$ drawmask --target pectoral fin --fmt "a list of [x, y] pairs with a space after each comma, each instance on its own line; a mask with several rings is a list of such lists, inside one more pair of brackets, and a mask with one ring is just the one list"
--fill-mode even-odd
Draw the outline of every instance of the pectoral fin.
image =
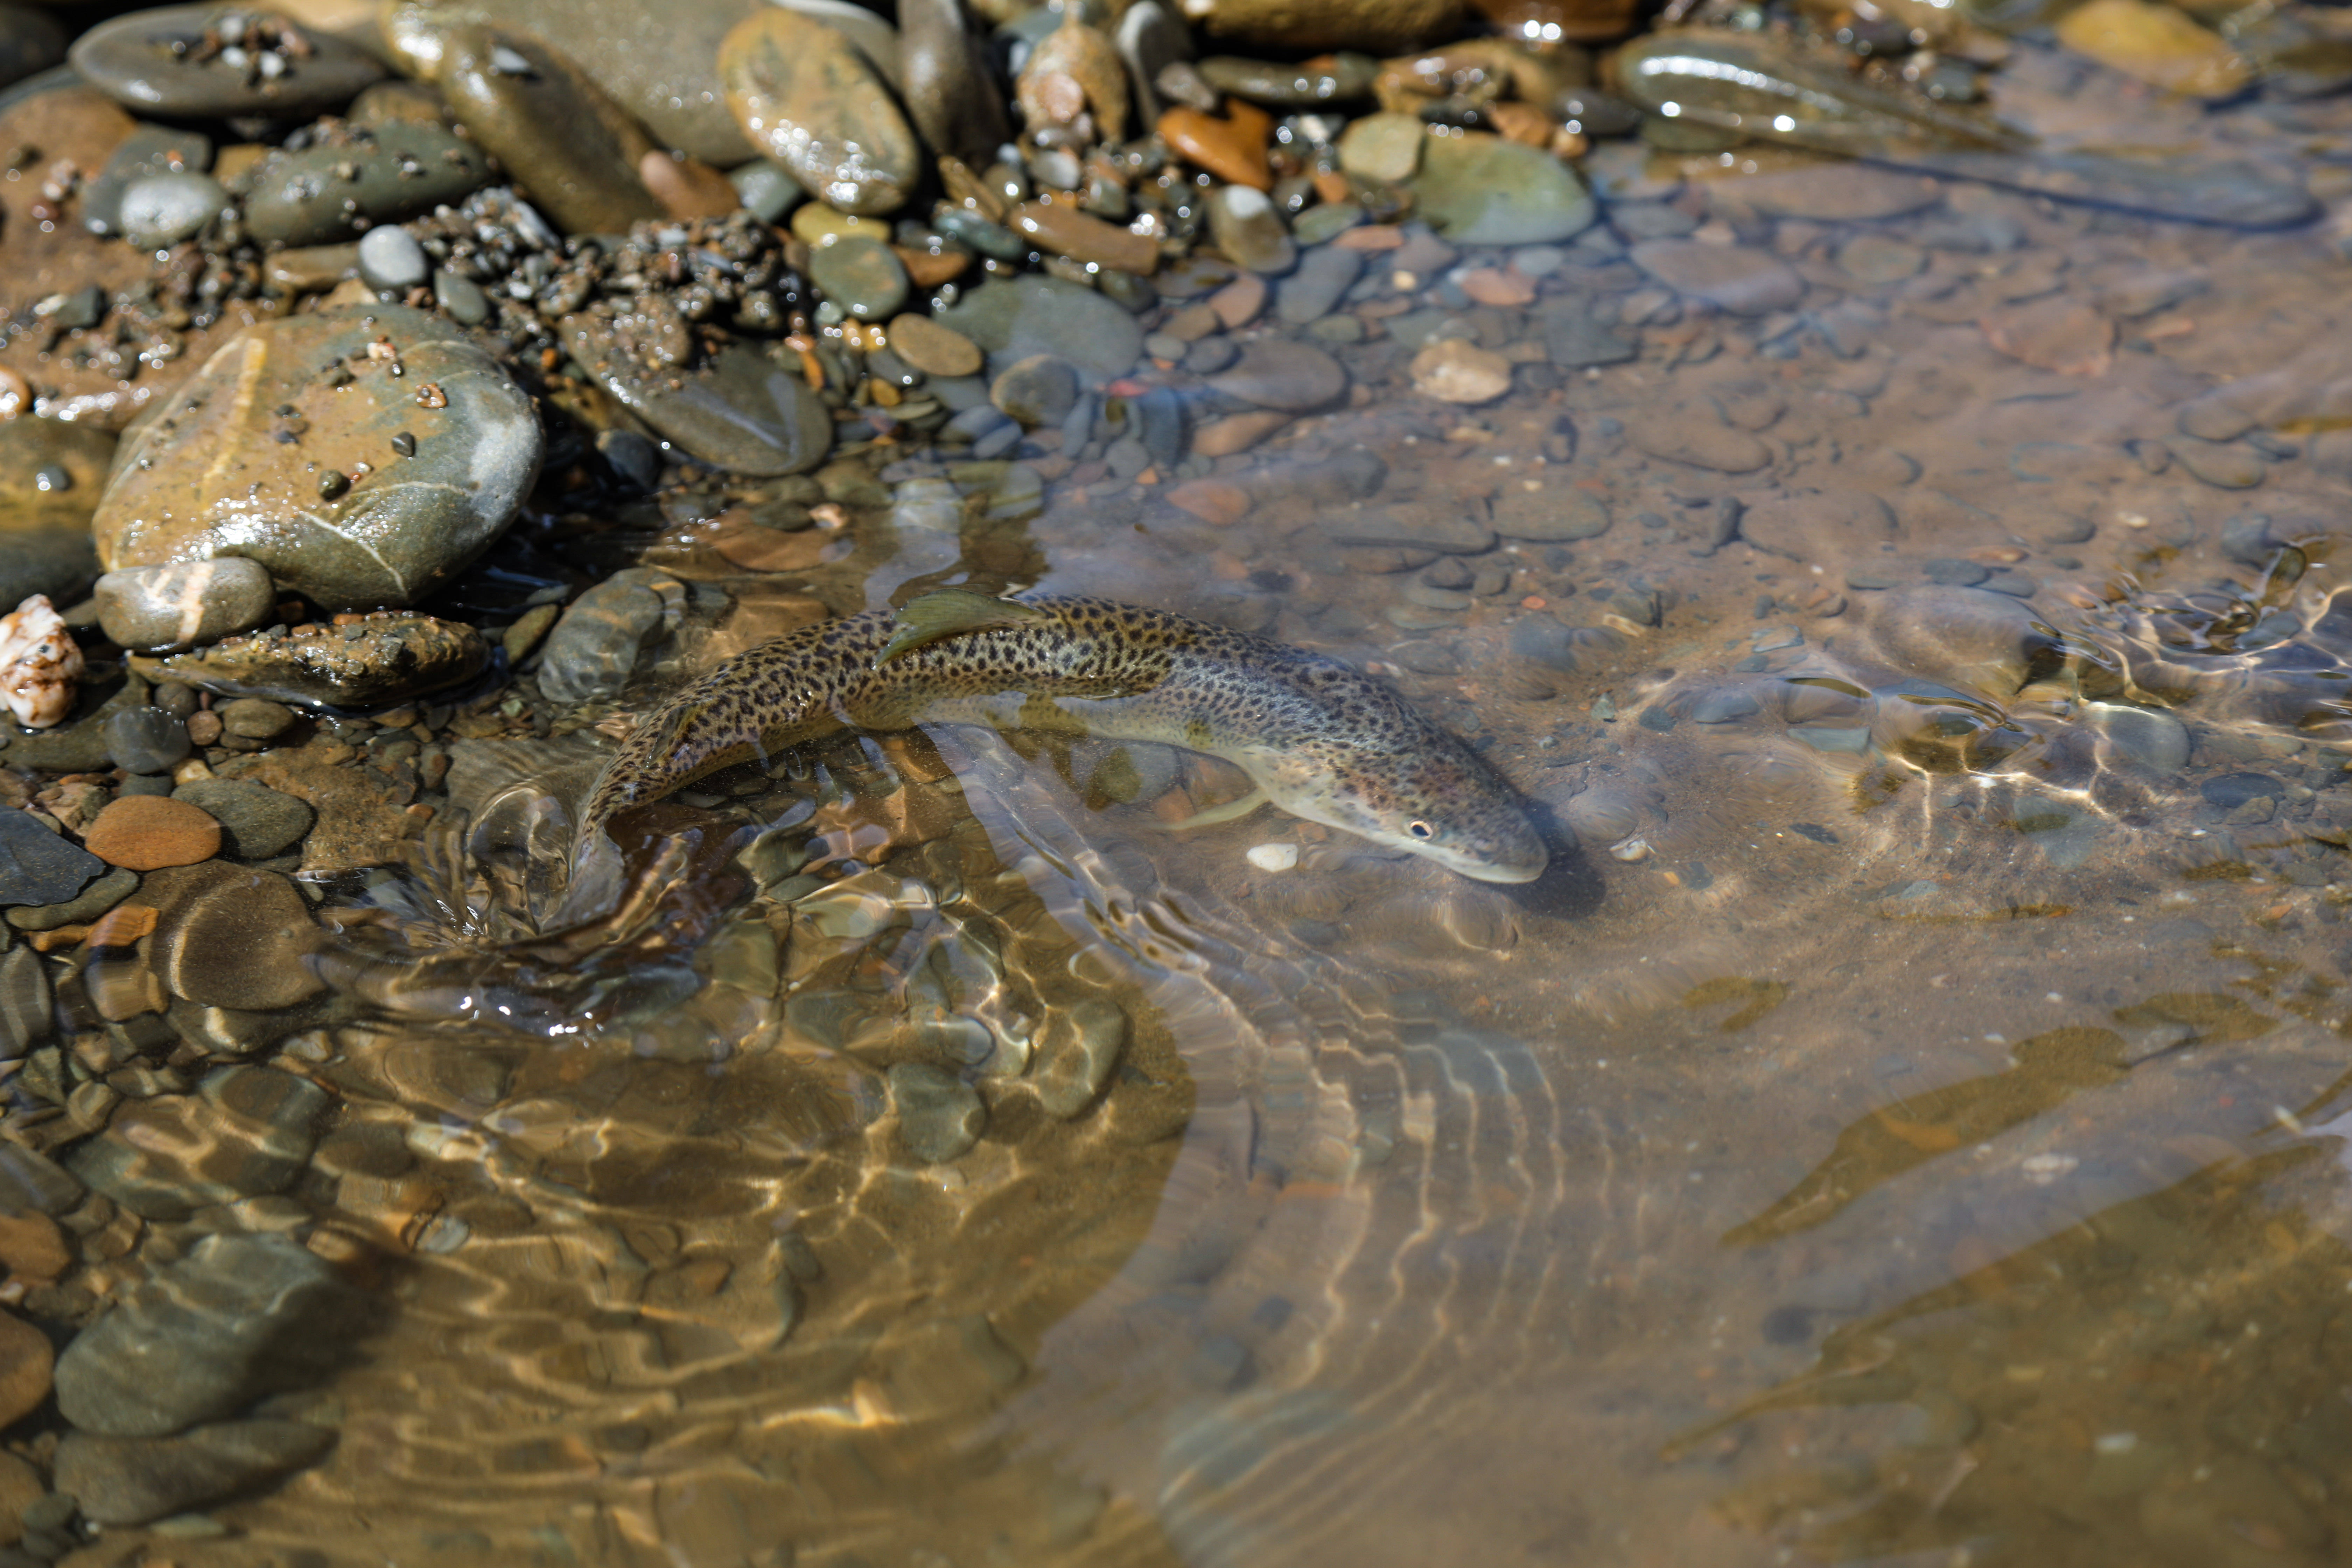
[[1270, 797], [1263, 788], [1253, 788], [1249, 793], [1234, 800], [1201, 810], [1175, 822], [1159, 825], [1164, 831], [1176, 832], [1221, 824], [1240, 819], [1270, 803]]
[[873, 661], [877, 668], [899, 655], [938, 640], [963, 633], [1017, 626], [1051, 619], [1050, 613], [1034, 605], [952, 587], [921, 595], [898, 609], [893, 635]]

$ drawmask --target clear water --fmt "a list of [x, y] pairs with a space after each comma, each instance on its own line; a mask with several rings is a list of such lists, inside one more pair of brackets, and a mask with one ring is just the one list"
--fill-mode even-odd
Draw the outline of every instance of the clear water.
[[[965, 732], [836, 745], [677, 805], [679, 921], [581, 972], [581, 1028], [557, 1042], [439, 1017], [429, 973], [395, 985], [408, 1010], [335, 1034], [337, 1211], [403, 1258], [378, 1280], [398, 1310], [339, 1377], [340, 1447], [278, 1494], [229, 1511], [244, 1539], [174, 1543], [175, 1561], [598, 1564], [1362, 1563], [1455, 1559], [1559, 1564], [2325, 1563], [2346, 1550], [2352, 1232], [2339, 1087], [2348, 1068], [2344, 643], [2329, 615], [2347, 496], [2344, 265], [2326, 226], [2260, 236], [2074, 208], [1954, 183], [1927, 211], [1871, 223], [1769, 217], [1753, 196], [1788, 159], [1741, 155], [1675, 199], [1698, 235], [1776, 254], [1810, 280], [1800, 310], [1769, 319], [1672, 312], [1629, 267], [1573, 261], [1559, 279], [1627, 317], [1641, 356], [1470, 410], [1414, 397], [1402, 374], [1349, 412], [1307, 420], [1230, 476], [1256, 500], [1231, 528], [1066, 475], [1034, 519], [866, 531], [855, 555], [785, 580], [747, 577], [686, 529], [649, 557], [737, 595], [735, 617], [680, 654], [681, 673], [790, 622], [803, 587], [847, 608], [960, 568], [1175, 608], [1380, 666], [1574, 831], [1581, 847], [1532, 889], [1487, 888], [1271, 814], [1179, 836], [1160, 824], [1233, 790], [1210, 763]], [[1608, 502], [1611, 530], [1574, 544], [1503, 543], [1508, 580], [1460, 611], [1407, 598], [1429, 576], [1332, 542], [1339, 500], [1300, 478], [1358, 445], [1391, 469], [1371, 507], [1578, 490]], [[986, 1135], [955, 1159], [919, 1159], [891, 1107], [890, 1066], [945, 1062], [984, 1087]], [[2293, 157], [2325, 195], [2352, 147], [2326, 103], [2227, 117], [2196, 133]], [[2199, 446], [2179, 411], [2210, 387], [2272, 376], [2246, 435]], [[1555, 668], [1512, 654], [1512, 626], [1564, 605], [1591, 631]], [[1764, 464], [1731, 474], [1664, 457], [1677, 430], [1761, 445]], [[1994, 345], [2038, 301], [2065, 340], [2042, 368]], [[1081, 1105], [1090, 1048], [1124, 1040], [1099, 1099]], [[1745, 502], [1744, 540], [1707, 550], [1726, 500]], [[1295, 867], [1259, 870], [1247, 849], [1293, 846]]]

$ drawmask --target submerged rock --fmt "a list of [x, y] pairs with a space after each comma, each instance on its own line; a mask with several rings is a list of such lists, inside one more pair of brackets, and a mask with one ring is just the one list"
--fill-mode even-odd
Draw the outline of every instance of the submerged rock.
[[132, 668], [147, 680], [174, 680], [215, 692], [265, 697], [309, 705], [365, 710], [381, 709], [471, 679], [489, 666], [489, 647], [471, 626], [395, 611], [377, 613], [288, 630], [280, 628], [226, 639], [211, 647], [163, 658], [132, 657]]
[[1550, 153], [1485, 132], [1463, 132], [1452, 136], [1425, 136], [1420, 151], [1420, 172], [1412, 184], [1419, 215], [1448, 239], [1459, 244], [1507, 246], [1554, 242], [1581, 233], [1596, 220], [1599, 209], [1574, 171]]
[[100, 571], [89, 535], [89, 518], [102, 489], [117, 443], [111, 435], [82, 425], [19, 414], [17, 417], [0, 419], [0, 605], [13, 605], [36, 594], [59, 604], [72, 604]]
[[208, 1424], [172, 1437], [147, 1439], [99, 1436], [70, 1431], [57, 1450], [57, 1486], [79, 1501], [83, 1516], [100, 1526], [134, 1526], [250, 1491], [315, 1460], [335, 1443], [334, 1431], [308, 1422], [264, 1419]]

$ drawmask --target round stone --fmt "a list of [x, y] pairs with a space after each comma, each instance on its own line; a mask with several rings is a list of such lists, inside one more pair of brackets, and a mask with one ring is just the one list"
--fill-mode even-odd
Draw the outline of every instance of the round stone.
[[147, 653], [169, 651], [211, 642], [265, 625], [274, 613], [277, 595], [267, 571], [257, 563], [241, 556], [223, 556], [213, 560], [172, 565], [129, 568], [102, 575], [94, 587], [100, 627], [118, 647]]
[[998, 410], [1030, 428], [1059, 423], [1074, 407], [1081, 384], [1076, 372], [1070, 364], [1047, 355], [1033, 355], [1015, 363], [997, 377], [991, 389], [991, 401]]
[[149, 962], [170, 993], [203, 1005], [258, 1011], [290, 1006], [322, 989], [304, 961], [320, 941], [307, 905], [292, 882], [276, 872], [212, 861], [152, 872], [140, 890], [139, 901], [160, 911]]
[[1002, 364], [1035, 353], [1048, 353], [1072, 363], [1087, 376], [1107, 379], [1127, 374], [1141, 355], [1143, 331], [1129, 313], [1094, 290], [1055, 278], [1025, 273], [969, 290], [956, 305], [939, 314], [942, 323], [972, 341]]
[[192, 173], [155, 174], [131, 182], [122, 192], [116, 222], [125, 241], [142, 249], [163, 249], [193, 237], [231, 204], [226, 191], [211, 176]]
[[1717, 246], [1693, 239], [1662, 238], [1644, 241], [1631, 247], [1630, 258], [1643, 271], [1677, 292], [1697, 298], [1734, 315], [1759, 316], [1790, 308], [1803, 299], [1804, 279], [1781, 261], [1765, 252], [1740, 246]]
[[1270, 274], [1286, 271], [1297, 262], [1297, 247], [1282, 217], [1266, 194], [1249, 185], [1231, 184], [1213, 192], [1207, 204], [1211, 233], [1220, 250], [1233, 262], [1255, 272]]
[[699, 370], [687, 374], [639, 365], [587, 316], [566, 317], [561, 327], [569, 351], [615, 398], [660, 433], [702, 461], [739, 473], [765, 477], [803, 472], [819, 465], [829, 452], [835, 431], [830, 412], [795, 366], [787, 366], [756, 348], [741, 344], [722, 352]]
[[1460, 245], [1515, 246], [1559, 241], [1578, 234], [1596, 221], [1598, 207], [1572, 168], [1547, 152], [1486, 132], [1469, 132], [1425, 137], [1419, 174], [1412, 182], [1417, 215], [1447, 239]]
[[1297, 414], [1331, 403], [1345, 392], [1348, 383], [1346, 372], [1333, 356], [1314, 345], [1267, 337], [1248, 342], [1231, 368], [1209, 378], [1210, 386], [1220, 393], [1266, 408]]
[[806, 198], [806, 191], [783, 164], [772, 159], [757, 159], [730, 172], [728, 177], [737, 191], [742, 206], [763, 223], [776, 224]]
[[718, 49], [717, 68], [729, 108], [757, 147], [784, 165], [813, 195], [841, 211], [859, 215], [884, 215], [901, 207], [922, 174], [921, 153], [913, 133], [867, 62], [845, 35], [824, 23], [778, 6], [746, 18], [729, 32]]
[[911, 366], [928, 375], [959, 377], [977, 374], [984, 363], [980, 350], [969, 338], [922, 315], [910, 313], [897, 316], [887, 326], [889, 347]]
[[368, 223], [399, 222], [458, 200], [489, 182], [490, 165], [483, 148], [440, 125], [397, 121], [369, 126], [345, 125], [325, 130], [299, 152], [274, 151], [247, 174], [245, 216], [247, 232], [255, 241], [300, 247], [345, 239]]
[[370, 230], [358, 243], [358, 260], [362, 278], [374, 289], [404, 290], [424, 284], [431, 274], [431, 264], [421, 244], [405, 229], [386, 224]]
[[220, 853], [241, 859], [268, 859], [289, 851], [311, 829], [317, 813], [306, 801], [247, 781], [214, 778], [191, 781], [174, 790], [172, 797], [199, 808], [217, 822], [223, 837]]
[[1410, 367], [1415, 391], [1439, 401], [1461, 405], [1476, 405], [1490, 402], [1510, 390], [1511, 364], [1501, 355], [1462, 340], [1449, 337], [1431, 340], [1416, 355]]
[[877, 320], [895, 314], [906, 302], [910, 286], [906, 268], [887, 245], [866, 237], [851, 235], [811, 249], [810, 276], [824, 297], [858, 320]]
[[[395, 306], [344, 307], [253, 326], [223, 346], [168, 399], [159, 399], [128, 429], [91, 526], [102, 562], [110, 570], [242, 554], [263, 565], [278, 584], [331, 609], [413, 603], [469, 562], [503, 530], [537, 473], [542, 439], [533, 404], [488, 354], [440, 319]], [[289, 419], [302, 421], [300, 440], [289, 444], [275, 438]], [[392, 444], [396, 434], [414, 438], [414, 456], [400, 457]]]
[[190, 754], [192, 745], [184, 721], [159, 708], [150, 706], [122, 709], [108, 717], [103, 727], [108, 751], [116, 765], [133, 774], [156, 774], [168, 772]]
[[134, 11], [94, 26], [73, 44], [69, 58], [79, 77], [140, 114], [203, 120], [247, 115], [299, 121], [341, 106], [387, 73], [362, 47], [335, 35], [302, 26], [272, 12], [242, 12], [244, 32], [231, 46], [218, 34], [225, 9], [217, 5], [190, 5]]
[[110, 864], [141, 872], [193, 865], [213, 858], [220, 851], [224, 837], [219, 824], [198, 805], [171, 796], [125, 795], [107, 805], [85, 836], [85, 847]]

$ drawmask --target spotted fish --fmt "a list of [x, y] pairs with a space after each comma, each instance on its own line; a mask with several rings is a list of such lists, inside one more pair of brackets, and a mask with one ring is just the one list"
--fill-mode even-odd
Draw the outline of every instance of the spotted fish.
[[1299, 816], [1434, 860], [1468, 878], [1493, 882], [1528, 882], [1544, 870], [1548, 850], [1508, 785], [1483, 760], [1372, 679], [1332, 658], [1158, 610], [1099, 599], [1034, 595], [999, 599], [953, 588], [921, 596], [898, 611], [876, 610], [808, 627], [740, 654], [687, 687], [633, 731], [593, 785], [581, 821], [584, 845], [619, 812], [656, 800], [714, 771], [845, 729], [884, 732], [936, 721], [1165, 743], [1233, 762], [1255, 784], [1249, 795], [1178, 826], [1229, 820], [1267, 802]]

